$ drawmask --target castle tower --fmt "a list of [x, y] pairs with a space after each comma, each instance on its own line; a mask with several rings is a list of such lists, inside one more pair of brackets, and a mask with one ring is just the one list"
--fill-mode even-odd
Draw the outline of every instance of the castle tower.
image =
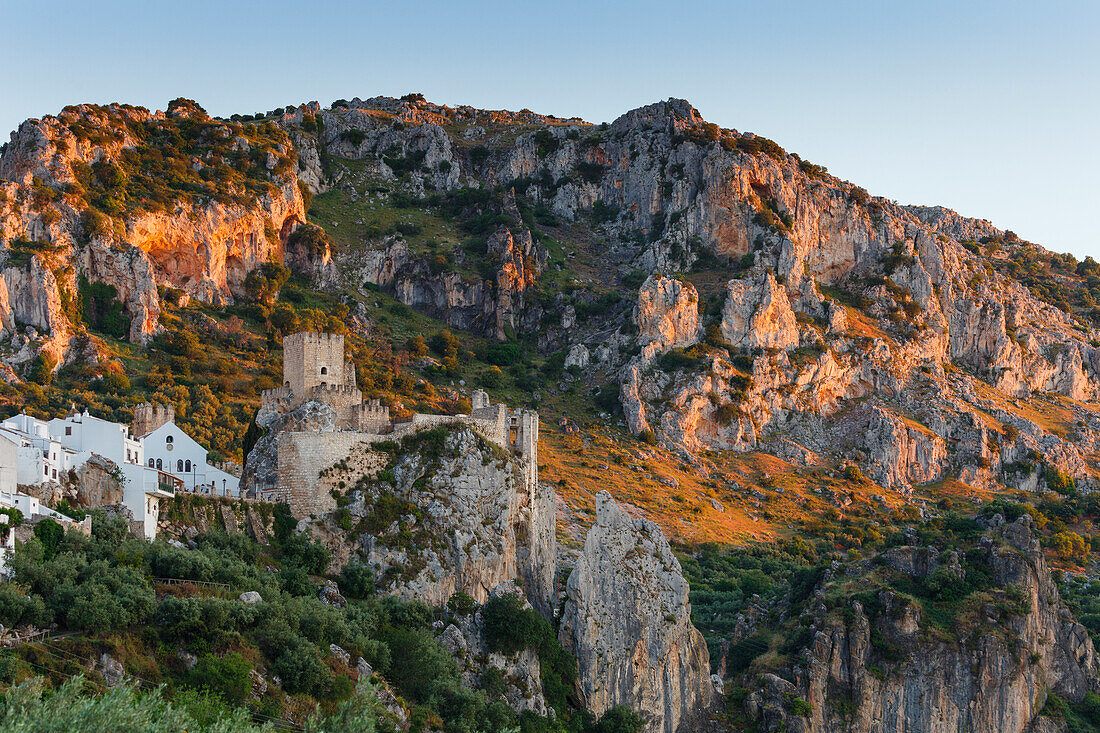
[[345, 359], [343, 334], [302, 332], [286, 336], [283, 343], [284, 355], [284, 386], [289, 388], [295, 396], [304, 396], [315, 386], [346, 385], [354, 388], [355, 380], [353, 368], [348, 372], [350, 362]]
[[474, 411], [490, 407], [490, 402], [488, 394], [484, 391], [476, 388], [471, 395], [471, 409]]
[[135, 406], [132, 427], [134, 437], [144, 436], [163, 425], [174, 420], [174, 405], [143, 403]]

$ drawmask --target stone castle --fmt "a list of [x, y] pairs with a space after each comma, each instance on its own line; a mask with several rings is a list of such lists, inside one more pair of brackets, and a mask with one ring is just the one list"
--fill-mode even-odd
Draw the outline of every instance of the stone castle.
[[299, 420], [279, 421], [285, 427], [277, 432], [277, 462], [274, 473], [274, 483], [253, 487], [257, 496], [289, 504], [295, 518], [318, 516], [337, 508], [328, 488], [319, 479], [321, 472], [339, 462], [351, 459], [361, 463], [366, 474], [381, 469], [382, 456], [368, 447], [375, 442], [397, 439], [420, 430], [446, 424], [469, 424], [484, 437], [522, 461], [525, 489], [532, 496], [537, 484], [538, 413], [527, 410], [511, 410], [504, 404], [492, 405], [486, 392], [476, 389], [471, 396], [471, 412], [467, 415], [442, 415], [414, 414], [409, 421], [395, 422], [378, 400], [365, 400], [356, 386], [354, 364], [345, 357], [343, 334], [295, 333], [284, 338], [284, 374], [282, 387], [263, 391], [261, 410], [274, 417], [283, 416], [315, 403], [314, 407], [331, 408], [334, 418], [322, 428], [296, 429]]
[[384, 432], [391, 423], [388, 407], [381, 406], [378, 400], [364, 401], [361, 392], [356, 386], [354, 363], [345, 358], [343, 335], [303, 332], [286, 336], [284, 340], [284, 382], [282, 387], [262, 391], [261, 397], [262, 406], [271, 408], [280, 413], [286, 413], [310, 401], [317, 401], [331, 406], [337, 413], [337, 429], [374, 433]]

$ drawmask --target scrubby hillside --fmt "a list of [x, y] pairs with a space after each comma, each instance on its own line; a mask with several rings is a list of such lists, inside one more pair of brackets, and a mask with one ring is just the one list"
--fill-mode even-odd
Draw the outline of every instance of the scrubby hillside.
[[[747, 667], [784, 677], [811, 708], [812, 730], [838, 729], [820, 707], [847, 704], [866, 721], [875, 702], [854, 693], [836, 703], [836, 673], [816, 688], [771, 658], [787, 658], [810, 642], [745, 647], [769, 601], [822, 590], [820, 568], [839, 562], [861, 582], [882, 581], [863, 559], [883, 550], [893, 529], [974, 517], [993, 500], [1045, 509], [1044, 551], [1059, 569], [1088, 578], [1094, 522], [1085, 497], [1096, 484], [1100, 393], [1100, 264], [1048, 252], [990, 224], [939, 207], [905, 206], [878, 197], [756, 134], [718, 128], [682, 99], [656, 103], [601, 125], [544, 115], [440, 106], [412, 95], [294, 106], [218, 121], [184, 99], [162, 112], [82, 105], [21, 126], [0, 154], [1, 350], [4, 408], [52, 415], [75, 403], [121, 421], [138, 401], [173, 402], [182, 425], [223, 456], [240, 460], [262, 435], [253, 421], [260, 391], [280, 381], [281, 336], [302, 329], [346, 332], [364, 396], [381, 399], [395, 413], [464, 411], [471, 387], [485, 387], [496, 400], [541, 411], [540, 477], [559, 497], [557, 529], [566, 565], [579, 554], [605, 488], [629, 514], [654, 520], [681, 551], [715, 671], [730, 670], [730, 648]], [[1010, 716], [968, 714], [973, 725], [1029, 726], [1051, 690], [1070, 701], [1065, 718], [1078, 715], [1084, 688], [1062, 689], [1052, 659], [1041, 654], [1023, 692], [1004, 687], [1013, 700]], [[332, 537], [352, 508], [362, 520], [382, 495], [373, 487], [342, 497], [326, 526]], [[386, 540], [370, 552], [391, 555], [416, 533], [399, 523], [366, 533]], [[907, 636], [907, 653], [967, 659], [971, 651]], [[881, 666], [881, 694], [907, 684], [901, 671]], [[393, 482], [384, 490], [416, 503], [419, 490]], [[856, 620], [825, 615], [814, 624], [847, 629]]]

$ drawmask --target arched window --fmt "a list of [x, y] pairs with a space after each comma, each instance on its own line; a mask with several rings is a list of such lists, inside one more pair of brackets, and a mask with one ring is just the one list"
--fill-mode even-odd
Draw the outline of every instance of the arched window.
[[185, 469], [184, 467], [185, 472], [191, 472], [192, 468], [191, 461], [186, 459], [185, 464]]
[[148, 467], [154, 467], [155, 465], [154, 459], [150, 458], [149, 460], [148, 458]]
[[183, 472], [184, 469], [182, 460], [177, 460], [177, 472]]
[[169, 444], [173, 443], [174, 441], [174, 437], [170, 435], [166, 437], [165, 442]]
[[320, 369], [320, 374], [323, 375], [327, 375], [328, 371], [327, 372], [327, 367], [323, 366]]
[[156, 458], [156, 467], [158, 470], [162, 470], [162, 460], [158, 458], [157, 460]]

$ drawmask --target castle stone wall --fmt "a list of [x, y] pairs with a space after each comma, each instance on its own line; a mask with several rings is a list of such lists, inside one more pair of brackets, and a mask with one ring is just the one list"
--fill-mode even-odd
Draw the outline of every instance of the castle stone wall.
[[287, 502], [293, 516], [299, 519], [311, 516], [320, 516], [336, 509], [336, 503], [320, 478], [321, 472], [357, 452], [361, 452], [361, 446], [384, 440], [384, 436], [354, 432], [307, 433], [281, 433], [278, 438], [278, 485], [273, 500]]

